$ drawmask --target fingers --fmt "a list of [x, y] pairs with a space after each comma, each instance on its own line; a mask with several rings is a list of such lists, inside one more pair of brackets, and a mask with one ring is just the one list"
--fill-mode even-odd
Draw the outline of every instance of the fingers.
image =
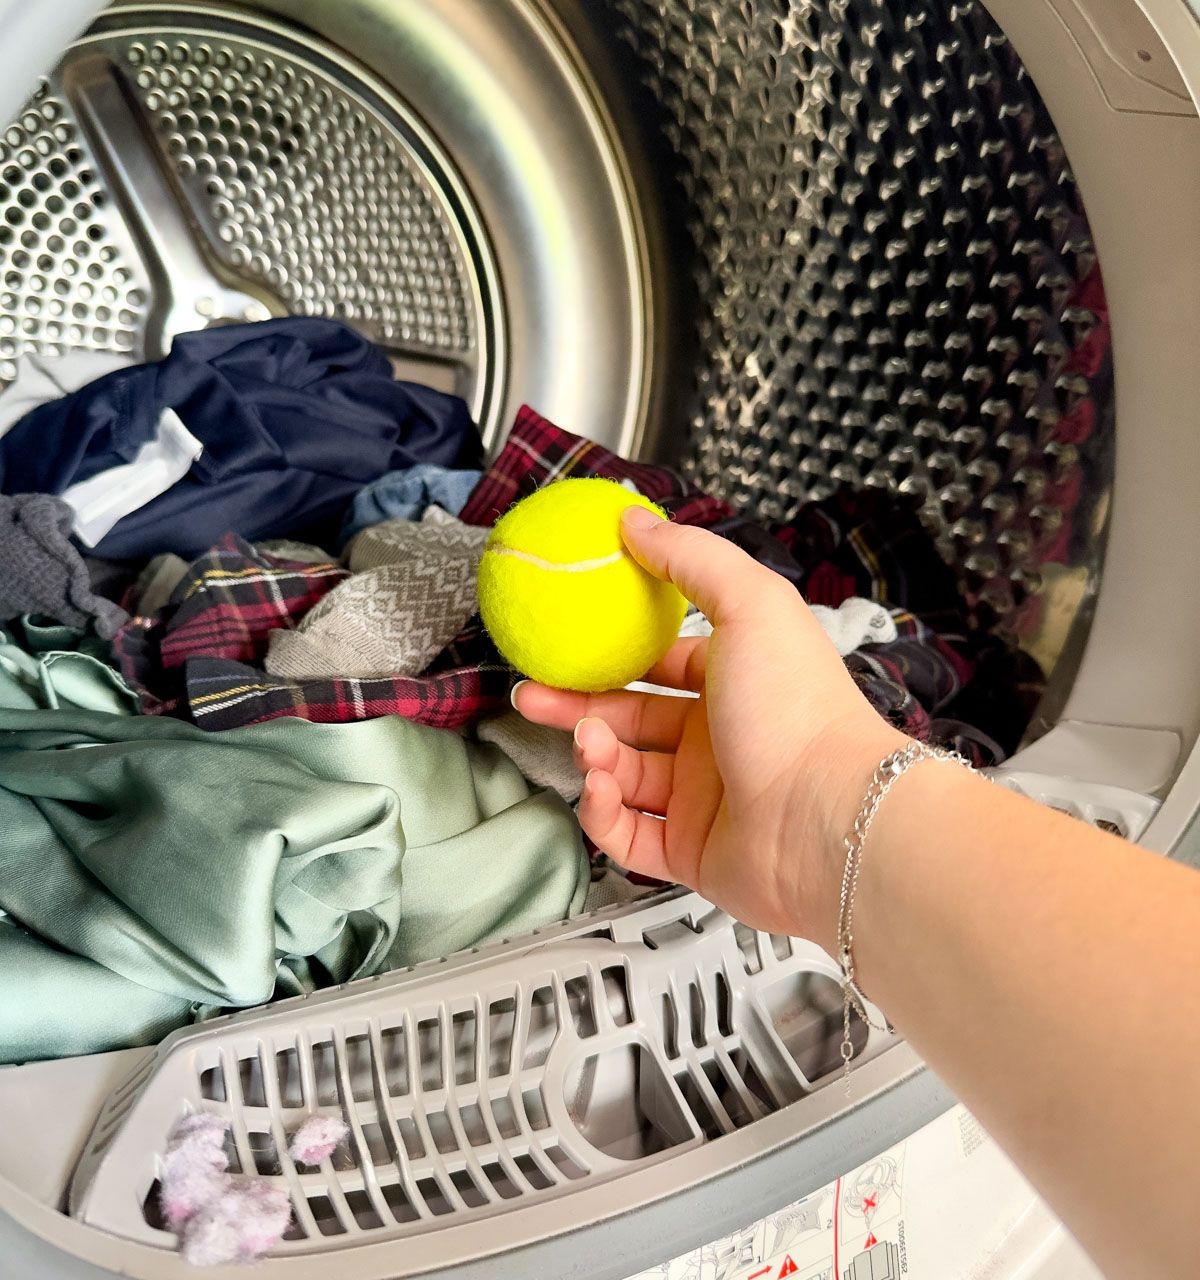
[[672, 754], [636, 750], [620, 742], [607, 723], [596, 718], [581, 720], [574, 732], [576, 766], [584, 773], [597, 769], [613, 776], [617, 782], [624, 805], [653, 814], [665, 815], [673, 784], [674, 758]]
[[660, 879], [670, 879], [665, 856], [665, 824], [662, 820], [626, 807], [622, 802], [621, 790], [613, 775], [601, 770], [592, 770], [586, 778], [578, 809], [578, 815], [583, 829], [599, 849], [627, 869]]
[[622, 536], [629, 550], [642, 566], [657, 577], [671, 582], [706, 615], [715, 628], [727, 622], [757, 596], [768, 583], [780, 581], [776, 576], [731, 542], [707, 530], [674, 524], [641, 507], [633, 506], [622, 512]]
[[676, 642], [663, 658], [642, 678], [645, 682], [697, 693], [703, 688], [707, 656], [708, 637], [689, 637]]
[[677, 746], [692, 699], [622, 691], [594, 694], [586, 694], [554, 689], [524, 680], [513, 689], [513, 706], [531, 722], [572, 731], [584, 717], [597, 717], [607, 723], [618, 738], [632, 746], [657, 751], [671, 751]]

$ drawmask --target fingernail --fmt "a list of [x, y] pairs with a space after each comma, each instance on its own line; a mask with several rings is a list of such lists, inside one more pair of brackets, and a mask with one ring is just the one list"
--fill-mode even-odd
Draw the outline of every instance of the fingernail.
[[510, 704], [514, 709], [518, 709], [517, 704], [517, 693], [523, 686], [532, 682], [527, 679], [522, 679], [513, 686], [510, 692]]
[[594, 775], [600, 771], [595, 768], [588, 770], [584, 777], [582, 789], [584, 793], [590, 789]]
[[622, 521], [627, 528], [638, 530], [646, 530], [662, 522], [663, 518], [656, 512], [644, 507], [635, 505], [626, 508], [622, 513]]
[[576, 725], [573, 732], [573, 741], [576, 747], [582, 748], [582, 744], [580, 740], [580, 730], [583, 722], [582, 718]]

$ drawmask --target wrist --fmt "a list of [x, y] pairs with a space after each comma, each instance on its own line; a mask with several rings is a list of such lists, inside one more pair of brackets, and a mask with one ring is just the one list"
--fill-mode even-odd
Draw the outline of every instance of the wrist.
[[795, 932], [818, 943], [832, 954], [835, 950], [840, 891], [846, 855], [846, 839], [862, 806], [874, 770], [885, 757], [909, 744], [908, 737], [873, 714], [834, 725], [812, 741], [796, 773], [785, 854], [792, 873], [786, 889], [788, 918], [795, 923]]
[[948, 831], [974, 829], [981, 798], [997, 789], [960, 764], [927, 758], [920, 760], [900, 777], [881, 805], [866, 842], [857, 892], [854, 901], [854, 962], [858, 987], [886, 1008], [886, 978], [897, 951], [895, 932], [898, 922], [907, 930], [915, 919], [922, 918], [932, 882], [942, 882], [942, 874], [934, 869], [948, 844]]

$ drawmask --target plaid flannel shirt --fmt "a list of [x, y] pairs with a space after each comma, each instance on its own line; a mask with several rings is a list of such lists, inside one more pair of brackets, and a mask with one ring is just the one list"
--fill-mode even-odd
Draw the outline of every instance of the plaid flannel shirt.
[[135, 618], [117, 635], [114, 646], [124, 677], [140, 691], [144, 712], [186, 716], [205, 729], [226, 729], [288, 715], [324, 722], [340, 722], [394, 714], [438, 727], [455, 728], [506, 706], [512, 675], [475, 618], [424, 674], [414, 677], [348, 678], [297, 681], [270, 676], [260, 668], [272, 630], [293, 627], [330, 590], [349, 575], [336, 563], [310, 564], [265, 554], [231, 534], [194, 563], [173, 594], [171, 603], [154, 618]]

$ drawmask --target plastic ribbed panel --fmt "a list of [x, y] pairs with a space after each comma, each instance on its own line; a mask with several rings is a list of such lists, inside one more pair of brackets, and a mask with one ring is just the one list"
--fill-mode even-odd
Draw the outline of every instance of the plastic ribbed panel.
[[988, 772], [994, 781], [1037, 802], [1132, 841], [1139, 840], [1160, 807], [1158, 799], [1122, 787], [1079, 781], [1071, 778], [1053, 777], [1005, 765]]
[[[1084, 205], [1053, 123], [1009, 42], [976, 0], [915, 4], [901, 0], [615, 0], [624, 39], [635, 51], [681, 185], [698, 308], [686, 470], [704, 488], [774, 521], [839, 485], [883, 487], [915, 496], [945, 556], [1008, 629], [1052, 667], [1067, 630], [1034, 640], [1044, 621], [1043, 599], [1077, 566], [1083, 581], [1098, 568], [1111, 467], [1112, 379], [1107, 307]], [[1081, 579], [1064, 587], [1068, 615], [1081, 603]]]
[[[406, 1237], [557, 1196], [579, 1194], [637, 1168], [671, 1159], [796, 1102], [838, 1070], [841, 1003], [836, 967], [809, 943], [752, 932], [692, 895], [667, 895], [628, 913], [582, 919], [517, 944], [229, 1018], [172, 1036], [112, 1097], [97, 1122], [71, 1188], [72, 1213], [100, 1229], [141, 1241], [170, 1244], [157, 1210], [157, 1159], [175, 1122], [188, 1110], [208, 1109], [231, 1119], [230, 1167], [272, 1179], [291, 1196], [294, 1223], [278, 1252], [335, 1250], [369, 1239]], [[317, 1169], [297, 1168], [287, 1155], [287, 1134], [314, 1111], [343, 1116], [350, 1128], [349, 1140]], [[855, 1040], [866, 1058], [887, 1038], [855, 1022]]]

